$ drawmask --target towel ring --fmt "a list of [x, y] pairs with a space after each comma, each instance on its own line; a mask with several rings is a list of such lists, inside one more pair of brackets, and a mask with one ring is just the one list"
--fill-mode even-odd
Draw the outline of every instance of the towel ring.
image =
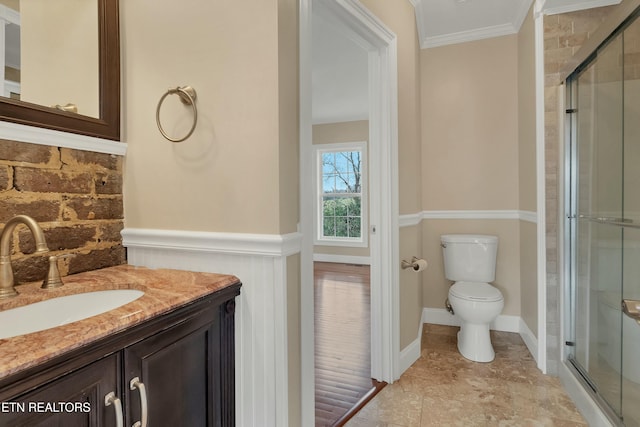
[[[184, 86], [182, 87], [170, 88], [160, 99], [157, 106], [156, 115], [156, 120], [160, 133], [168, 140], [172, 142], [182, 142], [192, 135], [195, 129], [197, 122], [197, 108], [195, 104], [195, 100], [197, 96], [195, 89], [189, 86]], [[172, 94], [177, 94], [184, 105], [191, 105], [194, 117], [192, 126], [188, 133], [183, 138], [172, 138], [168, 136], [162, 127], [160, 119], [160, 112], [161, 106], [165, 98]]]

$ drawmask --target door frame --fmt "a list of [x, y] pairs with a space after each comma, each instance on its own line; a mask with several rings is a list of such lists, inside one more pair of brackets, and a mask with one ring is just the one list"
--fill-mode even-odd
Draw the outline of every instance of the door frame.
[[313, 258], [313, 229], [314, 219], [311, 168], [312, 156], [311, 80], [312, 64], [311, 39], [312, 4], [337, 22], [349, 37], [369, 52], [369, 170], [377, 172], [369, 175], [370, 196], [369, 203], [369, 234], [371, 265], [371, 374], [373, 378], [390, 383], [399, 378], [400, 343], [399, 284], [398, 122], [397, 55], [397, 37], [381, 21], [357, 0], [299, 0], [300, 35], [300, 230], [302, 234], [301, 267], [301, 409], [302, 425], [313, 425], [315, 412]]

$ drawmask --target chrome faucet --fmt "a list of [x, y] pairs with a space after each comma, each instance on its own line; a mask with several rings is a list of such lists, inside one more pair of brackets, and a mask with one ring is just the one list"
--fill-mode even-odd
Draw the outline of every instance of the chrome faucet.
[[9, 220], [0, 234], [0, 299], [16, 296], [17, 293], [14, 287], [14, 279], [11, 261], [11, 243], [13, 232], [16, 226], [21, 223], [26, 225], [30, 230], [34, 237], [36, 248], [36, 252], [46, 252], [49, 250], [46, 243], [43, 231], [34, 219], [25, 215], [17, 215]]

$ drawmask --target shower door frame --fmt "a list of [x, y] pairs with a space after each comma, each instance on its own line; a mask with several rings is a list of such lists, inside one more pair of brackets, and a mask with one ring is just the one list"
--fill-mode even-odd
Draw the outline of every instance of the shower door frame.
[[[561, 145], [563, 163], [559, 172], [562, 179], [562, 193], [560, 201], [562, 203], [560, 224], [563, 229], [559, 234], [562, 240], [563, 266], [562, 279], [565, 284], [562, 291], [562, 300], [561, 355], [562, 360], [607, 418], [616, 425], [622, 425], [623, 412], [619, 415], [597, 391], [597, 386], [590, 377], [587, 369], [583, 368], [579, 360], [575, 358], [576, 328], [577, 256], [578, 224], [579, 217], [578, 196], [579, 183], [578, 132], [577, 98], [579, 78], [582, 72], [595, 64], [601, 50], [617, 37], [623, 34], [626, 28], [640, 18], [640, 4], [634, 1], [634, 7], [615, 27], [609, 26], [609, 35], [601, 38], [601, 42], [591, 45], [592, 52], [586, 56], [582, 51], [583, 58], [577, 67], [565, 75], [563, 92], [559, 93], [561, 111], [564, 116], [560, 121], [564, 124], [563, 141]], [[622, 230], [626, 225], [621, 221], [616, 225]], [[624, 247], [624, 234], [621, 234], [621, 251]], [[620, 100], [623, 106], [622, 113], [624, 118], [624, 95]], [[621, 82], [623, 88], [626, 81], [623, 74]], [[621, 134], [624, 148], [624, 126]], [[621, 46], [624, 54], [624, 38]], [[619, 390], [622, 398], [623, 389]], [[565, 101], [569, 108], [565, 107]]]

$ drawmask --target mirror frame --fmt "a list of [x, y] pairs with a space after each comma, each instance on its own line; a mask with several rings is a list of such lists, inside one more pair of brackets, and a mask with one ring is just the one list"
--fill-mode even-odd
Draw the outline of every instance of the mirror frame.
[[113, 140], [120, 141], [120, 52], [119, 29], [119, 0], [97, 0], [98, 9], [99, 53], [99, 118], [85, 116], [27, 102], [0, 96], [0, 120], [72, 133]]

